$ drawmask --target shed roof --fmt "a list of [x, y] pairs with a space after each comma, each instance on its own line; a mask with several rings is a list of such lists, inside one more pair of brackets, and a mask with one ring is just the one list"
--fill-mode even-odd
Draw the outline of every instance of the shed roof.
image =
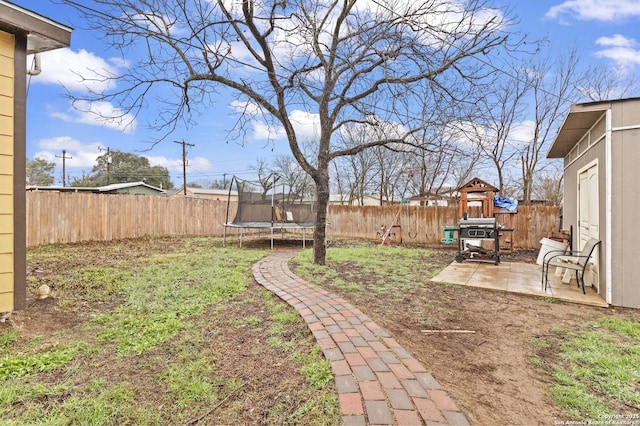
[[22, 32], [27, 32], [27, 54], [33, 54], [56, 49], [69, 46], [71, 37], [71, 28], [34, 12], [4, 0], [0, 0], [0, 28], [11, 33]]
[[592, 128], [601, 116], [616, 103], [640, 98], [625, 99], [601, 101], [576, 104], [572, 105], [551, 146], [546, 158], [564, 158], [587, 131]]

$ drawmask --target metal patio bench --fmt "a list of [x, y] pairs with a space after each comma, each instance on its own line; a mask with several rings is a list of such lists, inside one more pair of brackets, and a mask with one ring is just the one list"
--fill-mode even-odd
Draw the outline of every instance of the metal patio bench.
[[582, 288], [583, 294], [586, 294], [584, 283], [584, 274], [594, 253], [596, 248], [602, 243], [599, 239], [590, 238], [585, 244], [582, 250], [578, 251], [560, 251], [556, 250], [546, 253], [543, 260], [542, 271], [542, 279], [545, 292], [548, 286], [548, 275], [550, 267], [562, 268], [575, 271], [575, 274], [578, 286]]

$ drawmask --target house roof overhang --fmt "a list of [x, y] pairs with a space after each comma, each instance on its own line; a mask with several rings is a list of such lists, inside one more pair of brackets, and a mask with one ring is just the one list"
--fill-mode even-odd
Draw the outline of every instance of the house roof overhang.
[[72, 28], [66, 26], [29, 10], [8, 2], [4, 0], [0, 0], [0, 29], [13, 33], [27, 33], [27, 54], [33, 54], [70, 46]]

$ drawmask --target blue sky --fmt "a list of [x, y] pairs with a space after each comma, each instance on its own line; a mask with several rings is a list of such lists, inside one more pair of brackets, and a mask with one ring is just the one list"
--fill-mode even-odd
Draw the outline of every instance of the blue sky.
[[[76, 82], [75, 70], [104, 68], [116, 72], [127, 64], [115, 59], [113, 52], [108, 52], [99, 35], [75, 28], [70, 48], [49, 52], [42, 55], [42, 73], [29, 79], [27, 106], [27, 158], [39, 157], [57, 163], [56, 184], [61, 184], [61, 157], [63, 148], [71, 158], [66, 161], [67, 174], [72, 179], [90, 172], [101, 149], [121, 150], [148, 157], [151, 164], [165, 166], [170, 170], [173, 183], [177, 188], [182, 184], [182, 147], [172, 141], [185, 141], [194, 145], [187, 150], [187, 181], [228, 178], [233, 175], [253, 179], [251, 168], [259, 157], [269, 162], [278, 154], [288, 154], [288, 147], [283, 139], [270, 142], [265, 128], [257, 126], [250, 130], [252, 136], [245, 147], [226, 141], [226, 132], [232, 124], [233, 100], [222, 96], [215, 110], [206, 117], [200, 117], [198, 125], [188, 130], [179, 130], [163, 142], [152, 147], [150, 142], [158, 136], [149, 131], [140, 119], [130, 126], [100, 122], [95, 117], [73, 108], [65, 95], [67, 89], [75, 93], [83, 90]], [[511, 8], [520, 20], [516, 30], [531, 33], [533, 37], [548, 37], [550, 41], [549, 49], [560, 51], [574, 42], [581, 51], [587, 63], [605, 66], [614, 65], [637, 75], [640, 68], [640, 0], [521, 0], [517, 1], [499, 0], [505, 7]], [[71, 27], [78, 27], [80, 22], [73, 9], [47, 0], [11, 0], [16, 4]], [[104, 103], [93, 107], [109, 112], [119, 106]], [[629, 95], [640, 96], [640, 92]]]

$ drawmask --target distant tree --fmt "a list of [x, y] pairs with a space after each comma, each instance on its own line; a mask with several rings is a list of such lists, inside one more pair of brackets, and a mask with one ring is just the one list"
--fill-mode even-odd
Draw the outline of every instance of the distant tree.
[[533, 196], [538, 200], [543, 200], [550, 205], [557, 206], [562, 205], [563, 195], [563, 175], [561, 170], [554, 172], [548, 172], [542, 173], [540, 177], [536, 179], [533, 189]]
[[280, 177], [282, 179], [278, 182], [284, 184], [287, 188], [287, 198], [290, 200], [301, 200], [306, 197], [310, 197], [315, 194], [314, 187], [309, 175], [303, 170], [293, 157], [286, 155], [279, 155], [273, 160], [272, 173]]
[[41, 158], [36, 157], [34, 160], [27, 160], [26, 167], [26, 181], [27, 185], [42, 186], [51, 186], [54, 182], [54, 175], [56, 164], [52, 162], [49, 162]]
[[274, 188], [276, 184], [280, 177], [272, 171], [272, 167], [270, 166], [265, 158], [258, 158], [255, 164], [250, 167], [256, 174], [260, 187], [262, 191], [262, 196], [266, 199], [267, 194]]
[[581, 57], [575, 47], [571, 47], [557, 57], [541, 56], [535, 57], [527, 70], [529, 85], [533, 97], [534, 115], [534, 126], [532, 139], [521, 147], [519, 154], [521, 168], [522, 194], [522, 199], [525, 204], [531, 201], [537, 174], [543, 170], [546, 165], [542, 162], [544, 153], [553, 139], [558, 128], [565, 116], [567, 108], [582, 96], [579, 90], [579, 85], [583, 80], [584, 75], [578, 72], [578, 65]]
[[639, 91], [640, 87], [634, 73], [630, 73], [628, 69], [611, 65], [612, 66], [603, 66], [601, 63], [593, 66], [584, 74], [584, 78], [580, 81], [579, 88], [580, 92], [591, 101], [600, 101], [623, 98]]
[[97, 157], [96, 161], [97, 163], [92, 169], [90, 174], [79, 179], [74, 180], [71, 185], [76, 187], [85, 186], [91, 187], [104, 186], [108, 184], [135, 182], [142, 181], [153, 186], [164, 189], [172, 189], [173, 185], [169, 177], [169, 172], [167, 168], [160, 166], [151, 166], [148, 159], [145, 157], [123, 152], [116, 150], [110, 150], [110, 157], [106, 153]]
[[480, 108], [485, 111], [484, 124], [486, 126], [487, 132], [480, 144], [484, 157], [490, 160], [494, 167], [497, 177], [497, 186], [500, 194], [504, 195], [505, 189], [506, 171], [515, 163], [514, 159], [518, 158], [518, 153], [513, 147], [513, 134], [514, 128], [521, 120], [525, 106], [524, 97], [528, 90], [528, 82], [521, 77], [506, 74], [499, 78], [493, 88], [484, 99]]
[[209, 180], [207, 185], [206, 186], [207, 188], [216, 189], [229, 189], [230, 182], [230, 178], [225, 177], [224, 175], [223, 179], [213, 179]]
[[406, 167], [401, 171], [406, 175], [408, 192], [412, 195], [424, 197], [430, 195], [440, 195], [443, 191], [449, 193], [452, 188], [458, 188], [469, 180], [474, 170], [483, 168], [480, 145], [483, 136], [480, 131], [479, 126], [474, 126], [467, 123], [450, 123], [446, 126], [434, 126], [427, 129], [420, 135], [428, 149], [413, 149], [406, 155]]
[[[341, 203], [350, 204], [357, 200], [362, 203], [365, 195], [372, 194], [374, 190], [378, 188], [378, 182], [375, 178], [375, 168], [376, 160], [374, 150], [365, 150], [356, 154], [339, 158], [334, 161], [335, 170], [334, 175], [338, 193], [341, 198]], [[370, 139], [366, 128], [359, 124], [354, 124], [344, 127], [338, 136], [337, 141], [345, 150], [359, 145]]]

